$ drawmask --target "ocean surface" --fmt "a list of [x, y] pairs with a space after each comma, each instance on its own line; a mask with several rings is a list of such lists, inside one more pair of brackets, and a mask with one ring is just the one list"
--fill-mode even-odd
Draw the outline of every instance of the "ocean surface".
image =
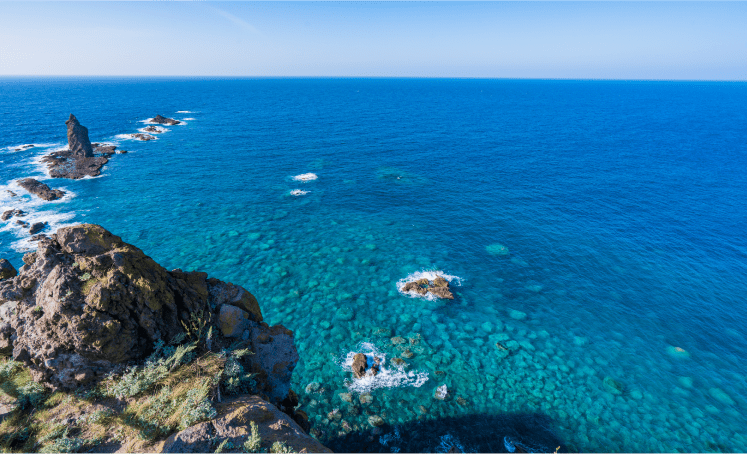
[[[16, 207], [29, 212], [26, 221], [49, 221], [48, 235], [60, 226], [83, 222], [100, 224], [140, 248], [168, 269], [199, 270], [246, 287], [257, 296], [267, 320], [294, 329], [300, 357], [292, 382], [320, 440], [336, 451], [554, 451], [710, 452], [747, 450], [747, 83], [494, 80], [331, 79], [27, 79], [0, 78], [0, 212]], [[73, 112], [96, 142], [111, 142], [131, 153], [113, 156], [100, 177], [75, 181], [49, 179], [38, 158], [66, 145], [65, 119]], [[405, 279], [439, 274], [450, 279], [455, 300], [415, 297], [398, 291]], [[20, 268], [22, 254], [32, 248], [28, 233], [12, 222], [0, 222], [0, 255]], [[372, 379], [353, 380], [350, 370], [351, 352], [376, 352], [384, 361], [381, 373]], [[13, 183], [22, 177], [35, 177], [68, 193], [61, 201], [41, 202]], [[157, 113], [184, 121], [147, 142], [127, 139]], [[373, 430], [368, 419], [379, 415], [386, 424]], [[433, 397], [443, 384], [449, 393], [444, 401]], [[318, 177], [310, 182], [293, 179], [308, 172]]]

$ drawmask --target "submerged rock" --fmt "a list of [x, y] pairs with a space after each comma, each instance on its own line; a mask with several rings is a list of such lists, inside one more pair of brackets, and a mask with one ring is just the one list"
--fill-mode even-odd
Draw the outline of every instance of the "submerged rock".
[[606, 390], [612, 394], [617, 395], [622, 395], [625, 390], [625, 386], [620, 382], [608, 376], [604, 378], [603, 383]]
[[17, 276], [17, 271], [7, 259], [0, 259], [0, 280], [11, 278]]
[[35, 195], [43, 200], [50, 201], [56, 200], [64, 196], [66, 192], [59, 190], [53, 190], [47, 185], [32, 178], [26, 178], [16, 181], [20, 186], [30, 193]]
[[448, 389], [445, 383], [437, 388], [436, 389], [434, 393], [434, 398], [438, 400], [445, 400], [448, 396]]
[[68, 146], [66, 150], [54, 152], [41, 158], [41, 162], [46, 163], [50, 174], [54, 178], [61, 178], [78, 179], [88, 176], [94, 177], [100, 175], [100, 170], [108, 161], [108, 156], [114, 153], [114, 146], [100, 146], [95, 149], [89, 140], [87, 128], [81, 125], [72, 113], [66, 122], [67, 128]]
[[160, 114], [153, 117], [155, 118], [150, 119], [150, 122], [154, 123], [170, 125], [176, 125], [181, 123], [180, 121], [162, 116]]
[[509, 249], [505, 246], [498, 243], [487, 245], [486, 250], [489, 254], [496, 256], [506, 256], [510, 255]]

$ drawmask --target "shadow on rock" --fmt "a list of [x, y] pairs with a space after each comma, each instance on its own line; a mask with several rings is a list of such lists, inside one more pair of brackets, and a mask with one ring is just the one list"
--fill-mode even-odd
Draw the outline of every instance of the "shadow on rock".
[[518, 413], [514, 414], [492, 415], [480, 414], [420, 421], [415, 421], [400, 425], [385, 425], [363, 432], [354, 432], [325, 441], [325, 445], [335, 452], [473, 452], [553, 452], [560, 446], [559, 452], [566, 452], [566, 445], [553, 431], [554, 421], [546, 415], [534, 413]]

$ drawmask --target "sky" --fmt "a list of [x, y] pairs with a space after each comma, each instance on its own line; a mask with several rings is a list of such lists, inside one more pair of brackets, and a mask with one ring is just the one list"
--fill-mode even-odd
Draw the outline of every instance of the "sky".
[[444, 77], [722, 80], [747, 80], [747, 2], [555, 2], [162, 2], [0, 2], [0, 76], [124, 76], [355, 77]]

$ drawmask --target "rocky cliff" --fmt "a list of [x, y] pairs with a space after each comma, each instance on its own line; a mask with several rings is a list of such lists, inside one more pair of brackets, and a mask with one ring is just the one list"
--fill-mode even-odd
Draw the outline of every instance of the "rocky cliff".
[[[97, 225], [85, 224], [59, 229], [53, 236], [39, 241], [37, 250], [24, 256], [24, 264], [16, 276], [5, 263], [0, 288], [0, 350], [13, 360], [0, 365], [0, 381], [7, 378], [2, 371], [10, 367], [23, 368], [44, 389], [68, 393], [89, 389], [111, 408], [134, 406], [139, 409], [153, 405], [147, 392], [169, 393], [172, 407], [161, 414], [182, 414], [185, 410], [172, 406], [184, 396], [192, 396], [191, 404], [202, 410], [186, 419], [165, 418], [150, 442], [174, 433], [171, 442], [158, 446], [124, 444], [129, 450], [165, 449], [172, 452], [198, 452], [219, 433], [235, 445], [243, 435], [252, 433], [249, 420], [242, 416], [262, 413], [262, 421], [255, 421], [266, 442], [283, 441], [299, 450], [329, 451], [304, 432], [310, 427], [304, 413], [293, 410], [299, 403], [289, 384], [292, 372], [299, 358], [293, 342], [293, 333], [280, 325], [271, 327], [264, 323], [257, 299], [243, 287], [208, 277], [206, 273], [164, 269], [139, 249]], [[196, 430], [211, 434], [207, 439], [186, 436]], [[222, 400], [228, 395], [238, 395], [228, 407]], [[209, 420], [198, 430], [190, 427], [201, 420]], [[173, 374], [184, 375], [172, 384]]]

